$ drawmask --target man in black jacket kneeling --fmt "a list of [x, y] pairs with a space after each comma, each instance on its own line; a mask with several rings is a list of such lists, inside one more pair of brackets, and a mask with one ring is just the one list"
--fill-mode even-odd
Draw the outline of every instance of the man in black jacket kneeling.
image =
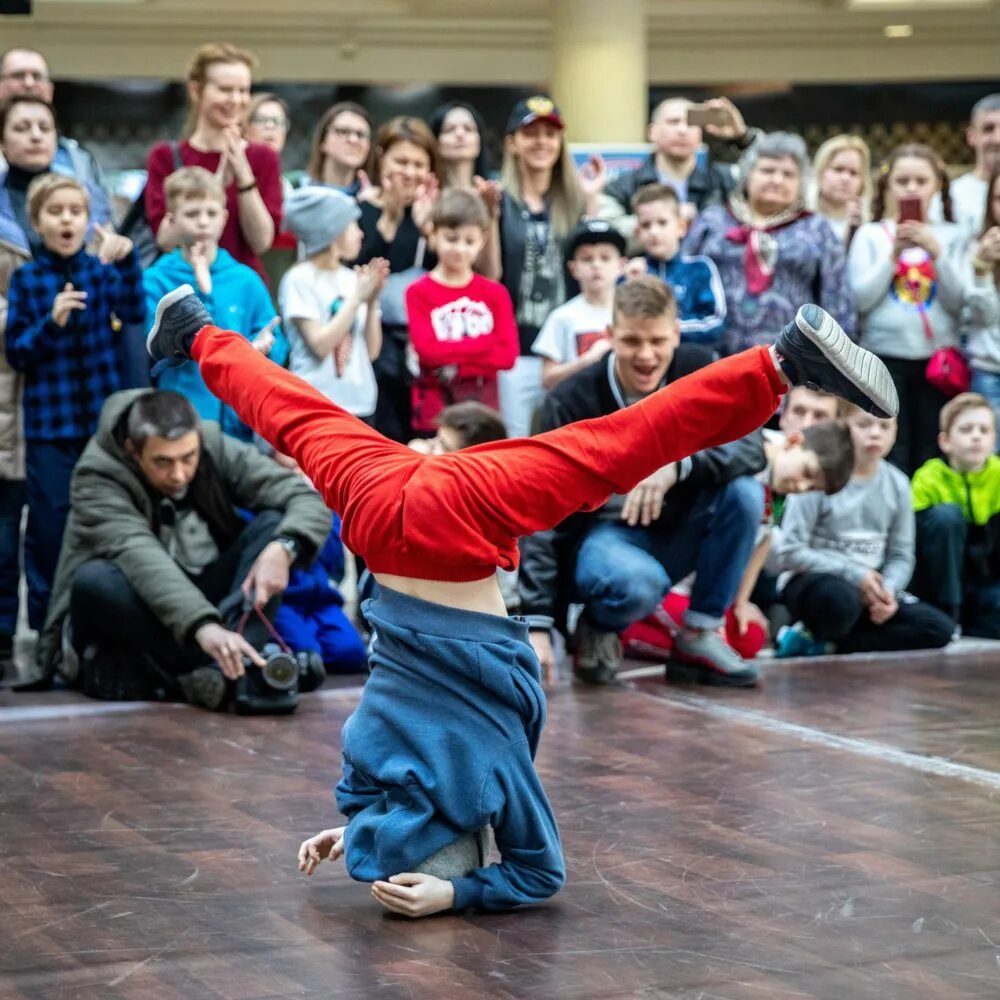
[[[593, 683], [612, 681], [622, 658], [618, 632], [656, 611], [671, 585], [696, 572], [690, 607], [674, 642], [672, 671], [706, 682], [748, 687], [759, 679], [755, 664], [743, 660], [716, 631], [736, 596], [764, 511], [764, 486], [753, 477], [767, 466], [760, 432], [738, 441], [702, 452], [659, 470], [625, 496], [613, 496], [601, 510], [572, 516], [555, 529], [523, 538], [519, 586], [523, 611], [531, 629], [531, 640], [544, 670], [553, 668], [551, 627], [564, 621], [567, 605], [577, 602], [585, 607], [575, 630], [574, 672], [579, 679]], [[604, 358], [561, 383], [543, 403], [539, 430], [546, 431], [577, 421], [609, 414], [712, 362], [710, 347], [680, 343], [676, 304], [670, 288], [655, 278], [642, 276], [617, 287], [611, 350]]]
[[73, 472], [71, 508], [39, 654], [43, 685], [58, 672], [100, 697], [149, 697], [154, 676], [204, 707], [223, 708], [232, 683], [244, 674], [244, 660], [262, 667], [260, 651], [269, 638], [268, 624], [287, 586], [291, 566], [308, 564], [327, 538], [332, 518], [318, 494], [298, 473], [284, 469], [256, 448], [224, 435], [214, 422], [202, 422], [186, 398], [168, 390], [134, 390], [112, 394], [104, 404], [98, 429]]

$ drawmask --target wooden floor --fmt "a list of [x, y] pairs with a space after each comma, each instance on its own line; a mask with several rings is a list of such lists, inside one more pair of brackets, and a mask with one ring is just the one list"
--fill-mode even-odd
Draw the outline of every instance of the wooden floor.
[[358, 696], [351, 688], [320, 692], [291, 719], [239, 719], [177, 706], [107, 706], [64, 695], [28, 696], [0, 692], [0, 997], [186, 1000], [296, 997], [539, 1000], [675, 998], [882, 1000], [1000, 997], [1000, 653], [769, 664], [763, 690], [743, 692], [667, 687], [660, 676], [637, 677], [612, 690], [580, 690], [565, 682], [553, 695], [539, 765], [561, 825], [569, 873], [567, 888], [549, 904], [516, 914], [436, 918], [416, 923], [382, 916], [364, 887], [330, 866], [309, 881], [295, 871], [294, 855], [301, 837], [335, 821], [330, 791], [339, 774], [338, 732]]

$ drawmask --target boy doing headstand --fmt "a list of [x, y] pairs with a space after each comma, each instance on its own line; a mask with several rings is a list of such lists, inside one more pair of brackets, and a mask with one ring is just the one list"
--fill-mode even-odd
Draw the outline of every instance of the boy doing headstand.
[[[322, 832], [301, 845], [300, 868], [310, 874], [323, 859], [344, 856], [350, 876], [373, 884], [372, 894], [384, 908], [412, 917], [469, 906], [501, 910], [550, 897], [565, 879], [558, 829], [533, 763], [545, 717], [545, 700], [525, 621], [507, 617], [495, 571], [517, 567], [519, 536], [552, 527], [574, 511], [599, 507], [614, 493], [627, 494], [639, 481], [695, 452], [739, 438], [767, 421], [790, 384], [808, 383], [878, 412], [894, 413], [899, 405], [891, 379], [881, 362], [849, 341], [834, 321], [816, 306], [804, 306], [771, 348], [757, 347], [702, 369], [609, 416], [572, 424], [532, 438], [497, 441], [449, 454], [425, 455], [386, 439], [297, 378], [267, 362], [242, 336], [212, 326], [199, 300], [184, 286], [161, 299], [147, 346], [156, 362], [196, 360], [207, 385], [278, 451], [292, 456], [342, 520], [344, 541], [369, 566], [380, 587], [364, 611], [374, 628], [372, 672], [356, 710], [343, 727], [343, 775], [335, 794], [348, 826]], [[492, 826], [501, 862], [484, 867], [479, 832]]]

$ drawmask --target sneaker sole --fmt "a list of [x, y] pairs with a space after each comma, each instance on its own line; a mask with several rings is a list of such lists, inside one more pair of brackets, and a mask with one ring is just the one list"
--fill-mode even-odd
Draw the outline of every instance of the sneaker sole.
[[153, 344], [159, 332], [160, 326], [164, 313], [177, 302], [195, 293], [193, 289], [189, 284], [183, 284], [165, 295], [158, 302], [155, 313], [154, 322], [146, 341], [147, 353], [156, 360], [156, 355], [153, 351]]
[[851, 341], [837, 322], [827, 313], [823, 311], [823, 321], [818, 329], [811, 326], [805, 318], [804, 310], [800, 308], [796, 317], [796, 326], [810, 341], [816, 345], [830, 363], [888, 417], [895, 417], [899, 410], [898, 394], [890, 373], [882, 361], [870, 352]]
[[759, 674], [736, 675], [723, 673], [712, 667], [705, 664], [684, 661], [670, 660], [666, 666], [666, 680], [671, 681], [693, 681], [708, 686], [718, 686], [743, 688], [756, 686], [760, 679]]

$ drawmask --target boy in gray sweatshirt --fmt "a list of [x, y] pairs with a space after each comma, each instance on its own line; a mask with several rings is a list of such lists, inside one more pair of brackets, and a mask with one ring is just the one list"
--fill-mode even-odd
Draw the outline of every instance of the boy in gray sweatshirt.
[[777, 656], [792, 656], [939, 648], [949, 643], [953, 624], [943, 612], [905, 592], [913, 571], [915, 558], [915, 525], [909, 481], [902, 472], [884, 460], [895, 440], [896, 419], [878, 419], [848, 404], [840, 410], [850, 430], [855, 450], [854, 475], [845, 489], [831, 496], [815, 493], [790, 496], [786, 503], [781, 530], [775, 544], [775, 559], [784, 573], [779, 583], [783, 600], [799, 623], [779, 638]]

